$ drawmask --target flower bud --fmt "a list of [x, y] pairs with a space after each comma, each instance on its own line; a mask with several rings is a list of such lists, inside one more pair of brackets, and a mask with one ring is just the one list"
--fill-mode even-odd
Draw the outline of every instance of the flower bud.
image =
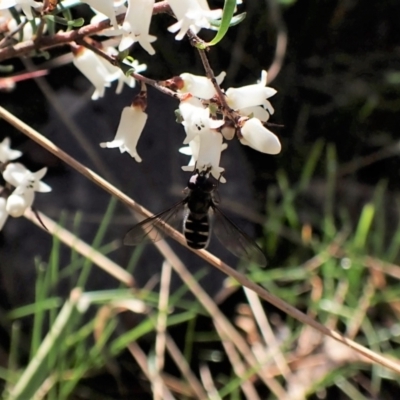
[[242, 144], [249, 146], [258, 151], [269, 154], [278, 154], [281, 150], [281, 145], [279, 140], [276, 135], [275, 135], [262, 125], [261, 121], [256, 118], [252, 118], [245, 121], [241, 129], [242, 138], [240, 140]]
[[17, 188], [8, 198], [6, 204], [6, 210], [9, 215], [13, 217], [21, 217], [24, 213], [26, 209], [30, 207], [33, 203], [34, 197], [34, 190], [28, 189], [22, 191], [21, 188]]

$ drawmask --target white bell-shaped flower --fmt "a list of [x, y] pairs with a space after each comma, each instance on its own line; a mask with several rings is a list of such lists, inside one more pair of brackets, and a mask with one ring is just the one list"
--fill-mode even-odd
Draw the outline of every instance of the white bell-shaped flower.
[[[195, 166], [196, 162], [198, 158], [200, 141], [199, 136], [196, 136], [189, 144], [188, 146], [181, 147], [179, 150], [180, 153], [191, 157], [189, 162], [187, 166], [183, 166], [182, 169], [185, 171], [191, 171], [195, 170], [193, 168], [189, 169], [187, 168], [190, 167]], [[224, 151], [228, 146], [225, 142], [222, 145], [222, 151]]]
[[6, 201], [8, 201], [4, 198], [0, 198], [0, 231], [2, 230], [7, 219], [9, 214], [8, 213], [6, 209]]
[[229, 88], [226, 92], [226, 100], [228, 104], [232, 109], [236, 110], [240, 110], [245, 109], [249, 107], [259, 106], [263, 106], [270, 114], [274, 114], [274, 110], [271, 104], [267, 99], [272, 96], [277, 92], [274, 88], [266, 87], [267, 79], [267, 72], [262, 70], [261, 78], [260, 82], [256, 84], [245, 86], [238, 88]]
[[9, 163], [3, 173], [3, 177], [7, 182], [16, 187], [12, 194], [7, 198], [6, 205], [6, 212], [13, 217], [18, 217], [22, 216], [26, 209], [32, 205], [34, 200], [35, 192], [51, 192], [51, 187], [43, 182], [41, 180], [47, 172], [47, 168], [43, 168], [36, 172], [32, 172], [23, 165], [19, 163]]
[[122, 112], [120, 121], [114, 141], [100, 143], [100, 146], [104, 148], [119, 148], [121, 153], [128, 152], [137, 162], [141, 162], [142, 160], [138, 154], [136, 148], [138, 141], [143, 130], [148, 116], [139, 106], [134, 106], [130, 107], [125, 107]]
[[223, 138], [220, 133], [212, 130], [209, 131], [195, 137], [189, 144], [189, 148], [181, 148], [179, 151], [185, 154], [192, 156], [188, 165], [182, 167], [182, 170], [191, 172], [195, 170], [203, 171], [211, 168], [210, 172], [215, 178], [220, 180], [220, 182], [225, 183], [226, 179], [221, 175], [225, 169], [219, 166], [221, 154], [221, 152], [228, 146], [222, 142]]
[[183, 143], [186, 144], [190, 143], [196, 136], [208, 131], [211, 129], [216, 129], [220, 127], [224, 124], [224, 120], [215, 120], [210, 117], [210, 112], [209, 107], [205, 108], [199, 100], [195, 98], [191, 97], [191, 98], [181, 101], [179, 107], [181, 115], [183, 119], [182, 125], [184, 126], [185, 130], [187, 136]]
[[[209, 100], [217, 94], [211, 80], [204, 76], [199, 76], [188, 73], [183, 73], [179, 76], [183, 79], [183, 86], [179, 90], [179, 92], [184, 93], [189, 93], [196, 97], [203, 99]], [[220, 85], [224, 79], [226, 74], [223, 70], [216, 78], [217, 83]]]
[[123, 25], [125, 33], [119, 45], [119, 50], [123, 51], [132, 45], [133, 43], [138, 42], [150, 55], [154, 55], [155, 51], [151, 44], [153, 42], [158, 38], [149, 34], [149, 31], [155, 0], [130, 0], [128, 3], [128, 8]]
[[32, 172], [26, 168], [23, 164], [19, 163], [9, 163], [6, 167], [3, 173], [3, 177], [5, 181], [16, 187], [22, 187], [31, 189], [37, 192], [41, 192], [43, 193], [51, 191], [51, 187], [45, 183], [40, 180], [45, 176], [47, 171], [47, 167], [43, 168], [36, 172]]
[[119, 28], [116, 17], [116, 15], [114, 7], [114, 1], [112, 0], [79, 0], [82, 2], [87, 4], [95, 10], [102, 14], [103, 14], [109, 19], [115, 30], [118, 30]]
[[243, 137], [240, 140], [242, 144], [249, 146], [258, 151], [269, 154], [278, 154], [281, 150], [281, 145], [279, 140], [276, 135], [275, 135], [266, 128], [263, 125], [260, 120], [256, 118], [252, 118], [245, 121], [241, 128], [241, 133]]
[[10, 139], [7, 137], [3, 139], [3, 140], [0, 144], [0, 162], [3, 163], [19, 158], [22, 154], [22, 152], [17, 150], [12, 150], [10, 147]]
[[28, 20], [32, 20], [34, 17], [33, 18], [32, 8], [33, 8], [37, 9], [42, 7], [43, 3], [31, 0], [1, 0], [0, 3], [0, 10], [3, 10], [8, 9], [12, 7], [16, 7], [17, 9], [21, 8], [22, 11], [25, 15]]
[[96, 54], [90, 50], [83, 47], [81, 47], [74, 53], [73, 63], [80, 71], [94, 86], [95, 90], [92, 96], [92, 101], [104, 96], [106, 86], [110, 87], [112, 81], [116, 80], [119, 76], [119, 72], [110, 73]]
[[199, 32], [201, 28], [210, 28], [210, 21], [220, 19], [222, 15], [222, 9], [210, 10], [210, 9], [206, 0], [167, 0], [178, 21], [167, 29], [171, 32], [175, 32], [179, 31], [175, 38], [177, 40], [181, 40], [190, 28], [195, 33]]

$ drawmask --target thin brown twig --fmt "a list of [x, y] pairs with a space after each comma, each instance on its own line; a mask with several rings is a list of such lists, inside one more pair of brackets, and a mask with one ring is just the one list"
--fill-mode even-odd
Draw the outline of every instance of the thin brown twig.
[[268, 70], [268, 83], [271, 83], [277, 76], [282, 68], [286, 53], [288, 38], [286, 26], [282, 17], [281, 6], [276, 0], [267, 0], [268, 8], [269, 20], [275, 25], [277, 33], [276, 45], [274, 57], [273, 61], [271, 65]]
[[[268, 292], [263, 288], [247, 278], [245, 275], [230, 267], [212, 254], [205, 250], [196, 250], [187, 246], [185, 239], [183, 235], [167, 225], [162, 225], [167, 234], [194, 253], [198, 255], [227, 275], [233, 278], [242, 285], [252, 290], [265, 300], [299, 321], [312, 327], [323, 334], [332, 338], [346, 345], [359, 353], [365, 357], [400, 374], [400, 363], [396, 360], [390, 359], [365, 347], [337, 332], [328, 328], [279, 298]], [[30, 138], [77, 170], [80, 173], [98, 185], [104, 190], [121, 200], [124, 204], [145, 216], [153, 215], [150, 212], [131, 199], [91, 170], [87, 168], [56, 146], [50, 141], [26, 124], [17, 118], [2, 107], [0, 107], [0, 116]], [[190, 275], [184, 281], [190, 287], [196, 286], [197, 290], [202, 290], [195, 280]], [[177, 257], [172, 253], [169, 260], [175, 269], [177, 263], [180, 267], [184, 268]], [[219, 308], [213, 307], [209, 311], [211, 316]], [[214, 307], [216, 304], [208, 297]], [[182, 278], [182, 270], [180, 275]]]
[[[141, 82], [149, 85], [153, 87], [164, 94], [174, 98], [180, 101], [185, 95], [181, 95], [164, 86], [160, 82], [146, 77], [142, 75], [135, 72], [131, 72], [130, 75], [137, 80]], [[83, 46], [97, 54], [99, 56], [103, 58], [111, 64], [121, 69], [122, 63], [116, 58], [107, 54], [107, 53], [93, 45], [82, 39], [76, 41], [76, 43]]]
[[6, 46], [8, 41], [16, 34], [20, 32], [25, 26], [28, 22], [27, 18], [26, 20], [22, 21], [15, 29], [10, 32], [7, 33], [0, 42], [0, 49]]

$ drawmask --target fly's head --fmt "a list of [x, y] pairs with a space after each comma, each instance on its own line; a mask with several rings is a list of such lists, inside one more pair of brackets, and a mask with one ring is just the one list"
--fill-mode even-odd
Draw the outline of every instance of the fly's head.
[[203, 171], [198, 171], [197, 169], [195, 174], [191, 176], [188, 182], [188, 188], [193, 191], [194, 190], [198, 190], [207, 193], [211, 193], [216, 189], [217, 185], [210, 177], [210, 172], [211, 168]]

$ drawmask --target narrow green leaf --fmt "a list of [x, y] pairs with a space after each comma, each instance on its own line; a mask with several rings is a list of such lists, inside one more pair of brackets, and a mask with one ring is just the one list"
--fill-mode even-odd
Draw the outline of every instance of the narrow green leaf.
[[[246, 17], [247, 13], [245, 12], [242, 13], [232, 17], [229, 27], [235, 26], [236, 25], [243, 21]], [[221, 20], [213, 20], [215, 21], [210, 21], [210, 25], [216, 28], [213, 30], [218, 30], [221, 25]]]
[[199, 48], [204, 49], [207, 47], [212, 46], [220, 42], [227, 32], [231, 23], [232, 18], [236, 8], [236, 0], [225, 0], [224, 8], [222, 17], [220, 25], [216, 35], [213, 40], [207, 43], [204, 43], [198, 46]]

